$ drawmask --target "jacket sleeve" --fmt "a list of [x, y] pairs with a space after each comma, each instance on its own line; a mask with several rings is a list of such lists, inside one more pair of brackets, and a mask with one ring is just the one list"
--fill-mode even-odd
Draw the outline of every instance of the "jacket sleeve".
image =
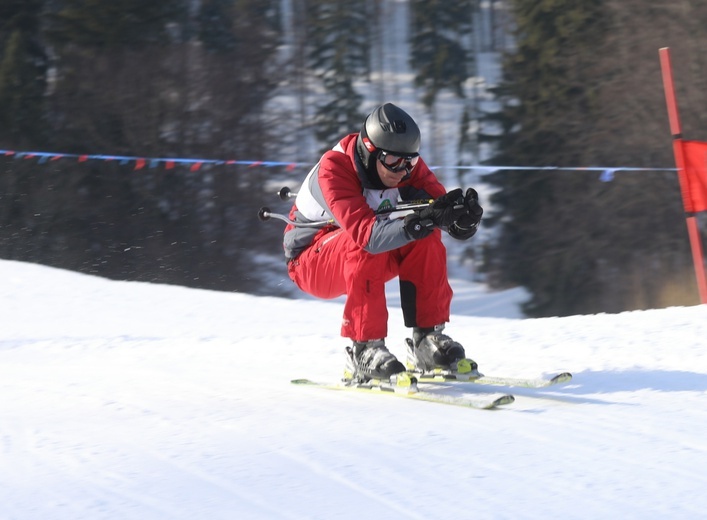
[[403, 220], [398, 219], [390, 219], [377, 216], [367, 202], [362, 192], [362, 188], [357, 174], [346, 155], [334, 152], [325, 154], [321, 162], [318, 174], [318, 182], [324, 204], [338, 225], [348, 234], [356, 244], [370, 253], [375, 254], [397, 249], [413, 241], [405, 232]]

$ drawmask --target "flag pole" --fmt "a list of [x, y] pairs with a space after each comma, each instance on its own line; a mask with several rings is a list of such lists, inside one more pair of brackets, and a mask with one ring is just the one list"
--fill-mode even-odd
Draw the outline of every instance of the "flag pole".
[[[671, 132], [673, 139], [673, 149], [683, 201], [687, 209], [690, 195], [686, 174], [684, 153], [682, 145], [682, 132], [675, 93], [669, 48], [661, 48], [659, 52], [664, 88]], [[700, 299], [702, 304], [707, 304], [707, 279], [705, 275], [704, 258], [698, 224], [695, 213], [689, 210], [686, 214], [686, 220]]]

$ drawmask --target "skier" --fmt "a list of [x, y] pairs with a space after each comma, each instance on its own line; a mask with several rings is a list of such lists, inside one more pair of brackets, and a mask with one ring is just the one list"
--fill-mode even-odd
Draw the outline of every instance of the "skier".
[[[412, 329], [412, 346], [408, 356], [419, 370], [428, 371], [438, 368], [455, 371], [465, 357], [463, 346], [442, 332], [449, 319], [452, 290], [447, 280], [446, 251], [441, 239], [441, 229], [460, 240], [467, 240], [476, 233], [483, 212], [475, 189], [456, 189], [448, 193], [419, 155], [421, 138], [418, 126], [408, 113], [390, 102], [370, 112], [358, 133], [349, 134], [323, 155], [306, 177], [288, 217], [298, 223], [322, 222], [319, 228], [288, 225], [284, 233], [284, 245], [290, 279], [304, 292], [325, 299], [346, 295], [341, 334], [354, 342], [348, 353], [346, 375], [360, 379], [386, 379], [407, 369], [386, 347], [388, 313], [385, 295], [385, 283], [398, 275], [404, 324]], [[390, 210], [401, 202], [434, 198], [430, 204], [401, 218], [392, 218]], [[477, 365], [468, 359], [474, 370]]]

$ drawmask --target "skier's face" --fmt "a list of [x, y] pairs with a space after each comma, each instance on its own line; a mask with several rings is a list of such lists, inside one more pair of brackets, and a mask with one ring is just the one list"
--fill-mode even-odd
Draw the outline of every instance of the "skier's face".
[[376, 163], [377, 172], [382, 183], [388, 188], [394, 188], [398, 186], [398, 185], [407, 174], [408, 173], [405, 168], [397, 172], [393, 172], [385, 167], [380, 160], [377, 160]]

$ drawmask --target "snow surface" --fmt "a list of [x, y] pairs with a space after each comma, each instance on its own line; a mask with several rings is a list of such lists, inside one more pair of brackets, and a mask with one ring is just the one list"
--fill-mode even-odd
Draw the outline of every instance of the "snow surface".
[[[0, 519], [230, 519], [492, 518], [699, 518], [707, 512], [707, 318], [706, 306], [563, 318], [515, 319], [455, 315], [448, 328], [488, 374], [523, 377], [568, 370], [576, 374], [572, 384], [544, 391], [515, 390], [516, 403], [497, 411], [479, 411], [377, 395], [327, 391], [290, 385], [291, 378], [336, 379], [341, 373], [345, 341], [337, 335], [342, 303], [256, 297], [134, 282], [117, 282], [26, 263], [0, 260], [0, 395]], [[391, 309], [389, 347], [400, 356], [405, 332], [399, 313]]]

